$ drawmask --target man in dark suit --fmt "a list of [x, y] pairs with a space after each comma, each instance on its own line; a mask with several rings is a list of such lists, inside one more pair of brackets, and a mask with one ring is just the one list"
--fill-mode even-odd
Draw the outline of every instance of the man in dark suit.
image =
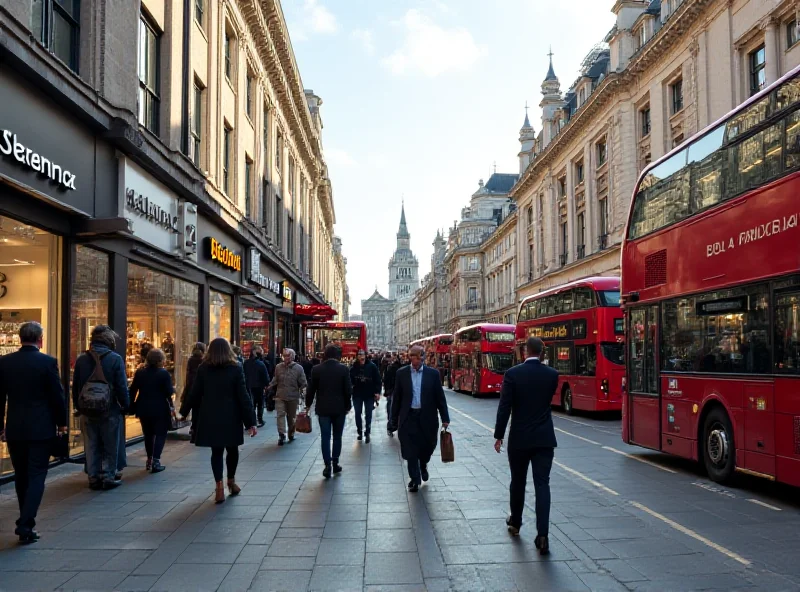
[[541, 554], [549, 553], [549, 529], [550, 495], [549, 478], [554, 456], [554, 449], [557, 445], [551, 411], [551, 403], [558, 384], [558, 372], [542, 363], [540, 359], [544, 348], [542, 340], [531, 336], [526, 343], [527, 359], [505, 373], [497, 415], [495, 431], [495, 450], [500, 453], [508, 421], [511, 416], [511, 425], [508, 444], [508, 456], [511, 474], [510, 495], [510, 515], [507, 521], [508, 531], [518, 536], [522, 523], [528, 465], [532, 468], [536, 500], [535, 504], [537, 528], [535, 543]]
[[[327, 479], [331, 477], [331, 473], [338, 474], [343, 470], [339, 463], [342, 446], [342, 438], [346, 417], [352, 407], [352, 386], [349, 369], [340, 362], [342, 353], [341, 347], [330, 343], [325, 349], [325, 361], [312, 368], [311, 377], [306, 394], [306, 407], [310, 408], [316, 397], [316, 408], [321, 434], [321, 448], [325, 467], [322, 475]], [[331, 436], [333, 440], [333, 449], [331, 452]]]
[[443, 427], [449, 426], [449, 414], [446, 400], [438, 371], [423, 364], [424, 350], [418, 346], [413, 346], [408, 354], [412, 363], [397, 370], [391, 409], [391, 428], [398, 428], [402, 456], [407, 462], [410, 480], [408, 487], [410, 492], [417, 492], [422, 482], [428, 480], [429, 476], [427, 465], [437, 445], [440, 415]]
[[[43, 496], [48, 468], [52, 441], [57, 433], [63, 434], [67, 433], [67, 410], [56, 359], [40, 352], [43, 340], [43, 328], [38, 322], [23, 323], [19, 333], [22, 347], [17, 351], [0, 358], [0, 439], [6, 441], [15, 473], [15, 486], [20, 512], [15, 533], [19, 536], [20, 544], [34, 543], [40, 537], [34, 529], [36, 516]], [[8, 401], [7, 419], [4, 426], [3, 419]]]

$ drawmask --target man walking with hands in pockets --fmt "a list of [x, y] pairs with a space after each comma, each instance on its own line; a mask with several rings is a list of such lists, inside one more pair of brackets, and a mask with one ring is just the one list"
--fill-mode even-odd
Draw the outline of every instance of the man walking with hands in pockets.
[[449, 426], [449, 414], [446, 400], [438, 371], [423, 365], [424, 350], [417, 345], [409, 350], [410, 365], [397, 370], [393, 399], [391, 407], [391, 419], [392, 429], [399, 428], [399, 437], [402, 456], [407, 462], [410, 481], [407, 488], [412, 492], [417, 492], [422, 482], [428, 480], [429, 476], [427, 465], [437, 445], [440, 415], [443, 427]]
[[509, 418], [511, 423], [507, 449], [511, 474], [510, 493], [510, 515], [506, 521], [510, 534], [517, 536], [521, 528], [528, 468], [531, 464], [535, 489], [535, 507], [537, 527], [536, 547], [542, 555], [549, 553], [550, 476], [554, 455], [554, 449], [557, 445], [551, 411], [551, 402], [558, 385], [558, 372], [540, 362], [545, 343], [539, 338], [529, 337], [526, 344], [527, 357], [524, 363], [513, 367], [505, 373], [497, 415], [495, 431], [495, 450], [500, 454]]

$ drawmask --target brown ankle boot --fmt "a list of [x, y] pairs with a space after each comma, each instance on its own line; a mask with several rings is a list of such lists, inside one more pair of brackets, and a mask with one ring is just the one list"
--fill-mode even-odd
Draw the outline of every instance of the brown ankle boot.
[[225, 502], [225, 495], [223, 483], [222, 481], [217, 481], [216, 484], [215, 499], [215, 503], [218, 504]]
[[228, 489], [231, 496], [236, 496], [241, 492], [241, 488], [235, 483], [235, 479], [229, 478], [227, 482]]

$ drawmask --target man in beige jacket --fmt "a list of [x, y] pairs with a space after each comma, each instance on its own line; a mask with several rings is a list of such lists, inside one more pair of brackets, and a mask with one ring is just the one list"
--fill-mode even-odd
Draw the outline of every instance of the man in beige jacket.
[[283, 446], [286, 440], [287, 422], [288, 424], [288, 441], [294, 440], [295, 428], [295, 421], [299, 403], [307, 386], [307, 381], [305, 373], [301, 365], [295, 362], [296, 355], [294, 350], [287, 348], [282, 353], [282, 362], [276, 366], [274, 375], [269, 387], [277, 386], [275, 398], [275, 406], [277, 414], [277, 426], [279, 434], [278, 446]]

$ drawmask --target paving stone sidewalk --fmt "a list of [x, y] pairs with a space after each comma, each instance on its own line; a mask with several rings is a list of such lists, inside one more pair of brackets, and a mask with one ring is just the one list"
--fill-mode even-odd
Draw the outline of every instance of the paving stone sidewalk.
[[445, 465], [435, 456], [430, 468], [431, 477], [418, 494], [410, 494], [397, 440], [385, 434], [385, 406], [376, 409], [372, 444], [356, 442], [353, 418], [348, 418], [342, 458], [344, 473], [328, 481], [323, 479], [316, 420], [313, 435], [298, 434], [296, 441], [278, 448], [273, 414], [255, 439], [245, 438], [237, 478], [243, 493], [217, 506], [211, 500], [213, 486], [208, 451], [182, 441], [168, 441], [163, 461], [168, 470], [156, 475], [145, 474], [143, 447], [130, 448], [124, 486], [109, 492], [90, 492], [81, 466], [67, 465], [52, 471], [38, 525], [42, 540], [28, 547], [17, 547], [13, 533], [16, 510], [12, 484], [3, 486], [0, 495], [0, 590], [101, 590], [352, 591], [619, 590], [657, 585], [592, 538], [559, 508], [578, 507], [584, 520], [610, 520], [625, 527], [624, 513], [568, 475], [553, 473], [552, 556], [541, 559], [534, 547], [533, 515], [527, 515], [521, 538], [510, 539], [505, 527], [508, 476], [505, 458], [494, 453], [488, 431], [452, 413], [456, 463]]

